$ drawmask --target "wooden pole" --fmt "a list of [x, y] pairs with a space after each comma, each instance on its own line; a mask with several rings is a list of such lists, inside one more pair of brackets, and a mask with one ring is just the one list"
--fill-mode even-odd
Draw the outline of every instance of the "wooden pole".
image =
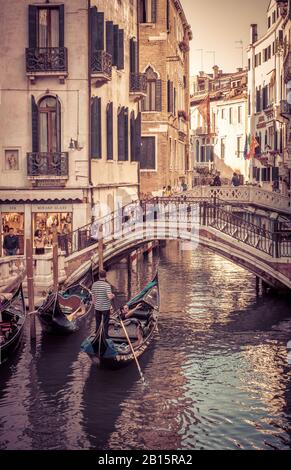
[[98, 262], [99, 272], [104, 269], [103, 260], [103, 226], [101, 223], [98, 230]]
[[128, 297], [130, 300], [131, 296], [131, 283], [132, 265], [131, 255], [130, 253], [127, 257], [127, 272], [128, 290]]
[[58, 279], [58, 238], [57, 231], [56, 227], [54, 227], [53, 234], [53, 285], [55, 293], [57, 291], [58, 291], [59, 282]]
[[30, 335], [31, 339], [35, 339], [36, 337], [35, 315], [34, 310], [35, 309], [34, 302], [34, 297], [33, 264], [33, 256], [32, 243], [31, 239], [27, 238], [26, 241], [26, 267], [27, 275], [28, 297], [29, 304], [30, 322]]

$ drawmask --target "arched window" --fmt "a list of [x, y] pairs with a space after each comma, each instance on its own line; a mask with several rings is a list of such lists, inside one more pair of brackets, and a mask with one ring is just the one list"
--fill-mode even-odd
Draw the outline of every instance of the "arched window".
[[38, 121], [39, 125], [38, 132], [38, 144], [40, 152], [49, 153], [61, 152], [61, 122], [60, 105], [59, 101], [57, 97], [47, 96], [42, 98], [38, 105]]
[[147, 96], [143, 99], [142, 106], [142, 111], [162, 111], [162, 96], [161, 81], [158, 77], [157, 73], [154, 72], [153, 68], [149, 66], [145, 72], [147, 80]]
[[199, 162], [200, 161], [199, 146], [199, 140], [196, 140], [196, 162]]

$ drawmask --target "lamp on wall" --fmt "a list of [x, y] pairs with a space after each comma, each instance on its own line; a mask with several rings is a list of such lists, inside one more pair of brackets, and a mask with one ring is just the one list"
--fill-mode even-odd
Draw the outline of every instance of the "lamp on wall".
[[80, 146], [79, 142], [77, 141], [79, 140], [75, 140], [71, 138], [70, 141], [69, 147], [67, 148], [72, 151], [77, 150], [79, 151], [83, 149], [83, 146]]

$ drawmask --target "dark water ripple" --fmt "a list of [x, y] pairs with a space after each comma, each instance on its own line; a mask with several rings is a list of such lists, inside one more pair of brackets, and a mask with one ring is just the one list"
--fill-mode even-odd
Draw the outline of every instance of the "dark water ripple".
[[[291, 337], [290, 301], [279, 297], [256, 298], [253, 275], [201, 247], [193, 252], [180, 250], [174, 242], [162, 250], [159, 268], [162, 300], [159, 327], [154, 343], [140, 361], [146, 380], [145, 386], [139, 381], [135, 365], [119, 371], [99, 371], [87, 361], [87, 357], [79, 351], [79, 346], [86, 333], [81, 331], [77, 335], [66, 338], [55, 338], [43, 335], [38, 330], [38, 340], [35, 348], [31, 348], [27, 332], [24, 343], [12, 363], [4, 365], [0, 370], [0, 449], [259, 449], [291, 449], [291, 369], [287, 362], [286, 343]], [[154, 268], [145, 261], [132, 276], [133, 294], [152, 276]], [[126, 268], [122, 265], [110, 273], [111, 279], [120, 291], [126, 291]]]

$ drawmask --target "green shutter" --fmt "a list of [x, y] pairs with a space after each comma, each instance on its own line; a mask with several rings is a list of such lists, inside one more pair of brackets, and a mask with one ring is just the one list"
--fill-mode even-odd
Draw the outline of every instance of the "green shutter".
[[135, 120], [134, 111], [131, 111], [130, 118], [130, 159], [131, 161], [135, 161]]
[[37, 46], [37, 7], [33, 6], [34, 5], [29, 5], [28, 13], [29, 19], [29, 48], [36, 48]]
[[60, 103], [57, 95], [56, 98], [56, 134], [57, 132], [56, 138], [56, 142], [57, 152], [61, 152], [61, 110]]
[[127, 161], [128, 161], [128, 123], [128, 107], [124, 108], [124, 160]]
[[94, 97], [91, 103], [91, 158], [101, 158], [101, 98]]
[[31, 99], [32, 119], [32, 152], [37, 152], [39, 151], [38, 132], [38, 107], [35, 100], [34, 96], [32, 94]]
[[113, 58], [113, 54], [114, 44], [113, 45], [114, 40], [113, 27], [113, 22], [111, 21], [106, 21], [106, 49], [107, 53], [111, 55], [112, 59]]
[[91, 36], [90, 40], [91, 46], [91, 54], [92, 54], [97, 51], [97, 8], [95, 7], [91, 7], [90, 12], [90, 22]]
[[119, 48], [118, 46], [119, 42], [118, 25], [114, 25], [113, 28], [113, 59], [112, 64], [116, 66], [118, 65], [118, 58]]
[[118, 160], [120, 161], [124, 161], [124, 135], [125, 137], [124, 130], [124, 107], [123, 107], [119, 110], [118, 115]]
[[64, 47], [64, 24], [65, 20], [64, 15], [64, 5], [60, 5], [59, 8], [59, 47]]
[[104, 50], [104, 13], [102, 12], [97, 12], [97, 50]]
[[141, 149], [141, 112], [139, 112], [135, 120], [135, 151], [134, 160], [136, 161], [140, 161]]
[[117, 68], [121, 70], [122, 69], [124, 69], [124, 31], [125, 30], [121, 29], [119, 30], [118, 31], [118, 55]]
[[107, 160], [112, 160], [113, 158], [113, 104], [111, 101], [107, 106], [106, 124], [107, 126], [106, 133], [107, 131]]

